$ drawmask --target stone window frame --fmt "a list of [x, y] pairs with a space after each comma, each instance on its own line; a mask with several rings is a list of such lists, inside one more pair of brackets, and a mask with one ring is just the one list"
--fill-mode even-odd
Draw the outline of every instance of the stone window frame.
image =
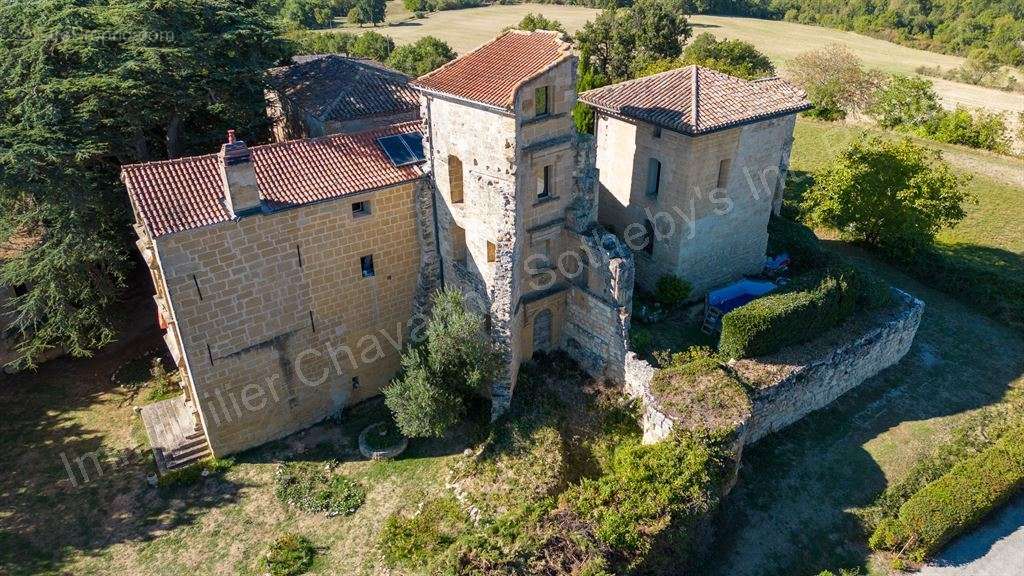
[[725, 158], [720, 161], [716, 183], [716, 187], [719, 189], [724, 189], [727, 187], [731, 170], [732, 158]]
[[657, 198], [660, 192], [663, 172], [663, 163], [652, 155], [648, 160], [645, 195], [649, 198]]
[[534, 117], [544, 117], [551, 114], [550, 97], [551, 92], [550, 85], [545, 85], [534, 88]]
[[537, 199], [541, 201], [555, 198], [553, 187], [554, 175], [554, 162], [544, 165], [541, 170], [541, 174], [537, 181]]
[[464, 204], [464, 192], [465, 176], [464, 165], [459, 156], [449, 153], [448, 160], [449, 197], [452, 204]]
[[373, 256], [373, 254], [369, 254], [360, 257], [360, 264], [361, 274], [363, 278], [370, 278], [375, 276], [375, 266]]
[[351, 203], [351, 206], [353, 218], [363, 218], [372, 215], [372, 206], [370, 200], [362, 200]]

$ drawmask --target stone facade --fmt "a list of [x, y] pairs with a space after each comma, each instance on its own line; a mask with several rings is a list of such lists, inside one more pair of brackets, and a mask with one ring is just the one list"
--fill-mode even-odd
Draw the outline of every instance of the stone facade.
[[[158, 265], [154, 268], [162, 314], [187, 377], [187, 391], [215, 455], [229, 454], [289, 434], [328, 416], [347, 405], [378, 394], [398, 369], [401, 349], [409, 331], [415, 303], [424, 301], [423, 292], [431, 289], [432, 227], [424, 227], [425, 182], [419, 181], [268, 214], [259, 214], [156, 238], [148, 244]], [[360, 268], [362, 256], [373, 256], [374, 275], [367, 278]], [[370, 202], [370, 215], [353, 216], [352, 202]]]
[[[604, 375], [624, 358], [632, 285], [632, 259], [614, 236], [604, 234], [595, 226], [596, 202], [592, 144], [576, 135], [571, 113], [575, 100], [576, 58], [566, 58], [518, 87], [511, 111], [424, 91], [421, 106], [432, 180], [437, 191], [437, 225], [444, 283], [468, 295], [471, 303], [489, 318], [491, 335], [507, 368], [490, 393], [495, 416], [508, 407], [519, 365], [537, 353], [565, 347], [593, 373]], [[535, 97], [539, 89], [547, 93], [547, 113], [537, 114]]]
[[[900, 290], [893, 289], [896, 306], [836, 328], [816, 341], [786, 349], [769, 356], [730, 362], [729, 368], [733, 375], [746, 385], [752, 406], [750, 417], [737, 429], [737, 442], [749, 444], [792, 424], [811, 412], [825, 407], [844, 394], [885, 369], [898, 363], [909, 350], [916, 334], [924, 307], [923, 302]], [[661, 408], [658, 400], [651, 392], [651, 382], [657, 369], [630, 351], [625, 362], [624, 391], [640, 403], [643, 443], [653, 443], [668, 437], [677, 428], [677, 423]]]
[[624, 239], [636, 255], [637, 284], [652, 291], [660, 275], [676, 275], [692, 283], [694, 296], [763, 268], [767, 245], [767, 224], [771, 211], [781, 206], [782, 187], [789, 160], [795, 115], [782, 116], [703, 135], [689, 136], [637, 121], [630, 121], [598, 113], [596, 133], [600, 223]]

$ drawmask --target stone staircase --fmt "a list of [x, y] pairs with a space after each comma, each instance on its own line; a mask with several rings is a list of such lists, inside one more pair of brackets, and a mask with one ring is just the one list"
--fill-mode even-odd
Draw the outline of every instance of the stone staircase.
[[159, 474], [162, 475], [169, 471], [182, 468], [196, 463], [212, 455], [207, 438], [201, 429], [197, 426], [190, 403], [181, 396], [141, 407], [141, 413], [155, 458]]
[[185, 442], [166, 452], [162, 449], [153, 450], [156, 456], [158, 468], [161, 474], [177, 469], [189, 466], [211, 456], [212, 454], [205, 436], [201, 431], [185, 437]]

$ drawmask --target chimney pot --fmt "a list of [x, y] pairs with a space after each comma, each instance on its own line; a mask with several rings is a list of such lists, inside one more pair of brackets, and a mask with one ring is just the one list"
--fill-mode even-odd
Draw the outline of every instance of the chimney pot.
[[235, 136], [235, 131], [234, 129], [230, 129], [227, 131], [228, 143], [233, 143], [236, 141]]

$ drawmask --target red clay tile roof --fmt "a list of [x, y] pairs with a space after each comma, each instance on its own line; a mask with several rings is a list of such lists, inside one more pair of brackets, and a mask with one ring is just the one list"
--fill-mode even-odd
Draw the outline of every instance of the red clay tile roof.
[[[413, 121], [355, 134], [340, 134], [314, 139], [302, 139], [250, 148], [257, 180], [262, 197], [269, 208], [277, 209], [334, 198], [418, 179], [424, 174], [418, 165], [394, 166], [375, 141], [380, 136], [420, 131], [420, 122]], [[232, 218], [224, 205], [219, 154], [209, 154], [173, 160], [123, 166], [121, 176], [151, 235], [155, 237], [228, 220]]]
[[401, 73], [371, 60], [347, 57], [335, 54], [323, 54], [293, 58], [295, 64], [268, 70], [269, 81], [280, 93], [304, 110], [322, 121], [343, 121], [367, 117], [418, 111], [419, 105], [419, 95], [408, 85], [409, 79]]
[[561, 40], [561, 33], [546, 31], [527, 32], [510, 30], [478, 48], [413, 81], [411, 85], [425, 90], [454, 96], [506, 109], [513, 108], [516, 90], [524, 83], [558, 63], [571, 56], [571, 48], [569, 44]]
[[686, 67], [581, 93], [578, 100], [609, 114], [640, 120], [689, 135], [702, 134], [750, 122], [801, 111], [812, 107], [804, 92], [785, 81], [777, 78], [748, 81], [706, 68], [692, 65]]

